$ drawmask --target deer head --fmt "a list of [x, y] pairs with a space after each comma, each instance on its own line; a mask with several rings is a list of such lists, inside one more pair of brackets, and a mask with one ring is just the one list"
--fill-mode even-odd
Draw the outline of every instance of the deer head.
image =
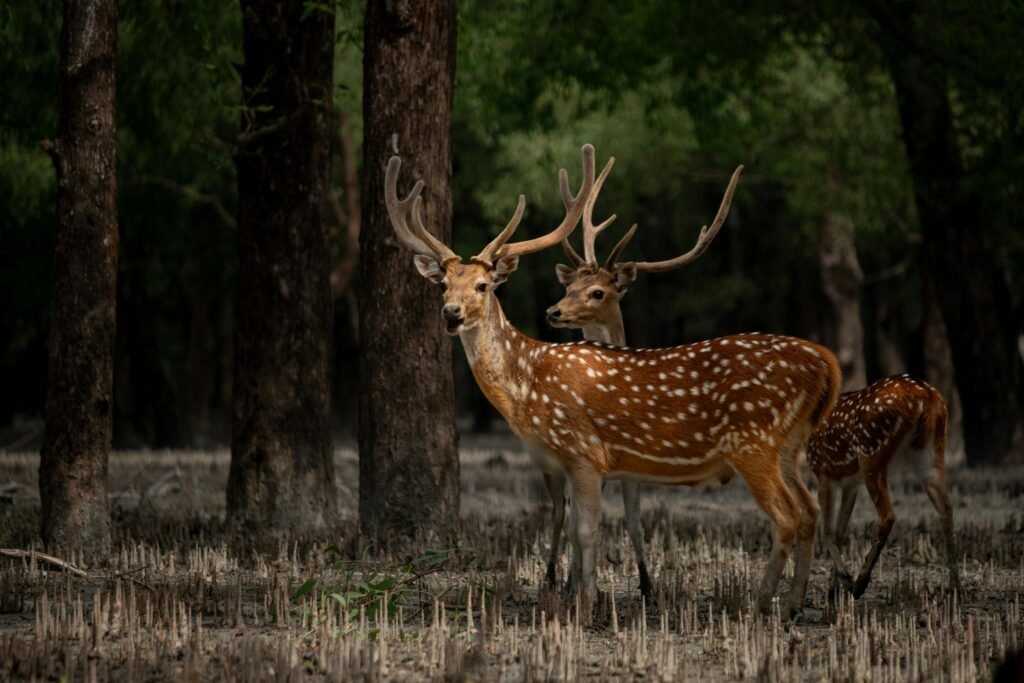
[[[611, 165], [612, 159], [595, 183], [583, 212], [584, 256], [580, 256], [566, 239], [561, 243], [573, 266], [557, 264], [556, 276], [566, 288], [565, 296], [556, 304], [547, 310], [547, 320], [552, 326], [574, 328], [603, 326], [612, 330], [622, 325], [620, 302], [635, 280], [639, 272], [661, 272], [681, 267], [693, 262], [703, 254], [717, 235], [727, 217], [735, 189], [744, 166], [739, 166], [733, 174], [714, 220], [710, 226], [703, 226], [696, 245], [689, 251], [673, 259], [655, 262], [619, 262], [619, 257], [636, 232], [636, 223], [616, 244], [603, 266], [598, 265], [595, 246], [596, 237], [617, 217], [613, 215], [602, 223], [595, 226], [592, 219], [593, 207]], [[572, 198], [563, 193], [563, 201]]]
[[[472, 330], [491, 314], [494, 306], [492, 293], [517, 269], [519, 256], [539, 251], [555, 244], [568, 237], [579, 221], [594, 184], [594, 149], [588, 144], [582, 147], [583, 182], [578, 194], [566, 203], [566, 214], [560, 225], [545, 236], [514, 243], [508, 242], [520, 223], [525, 209], [525, 196], [520, 195], [514, 215], [498, 236], [466, 263], [446, 245], [425, 229], [422, 217], [422, 180], [418, 181], [405, 199], [399, 199], [396, 188], [402, 160], [395, 155], [388, 162], [385, 186], [385, 201], [396, 235], [403, 244], [415, 252], [414, 263], [421, 275], [441, 287], [444, 299], [441, 313], [448, 333], [453, 335]], [[562, 195], [571, 197], [567, 171], [560, 169], [559, 179]]]

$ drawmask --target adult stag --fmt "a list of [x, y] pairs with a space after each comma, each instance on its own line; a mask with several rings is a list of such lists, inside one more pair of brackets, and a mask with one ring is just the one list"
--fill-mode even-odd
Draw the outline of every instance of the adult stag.
[[[556, 273], [560, 283], [566, 287], [565, 297], [546, 311], [548, 323], [554, 327], [581, 328], [585, 339], [625, 347], [626, 340], [620, 303], [640, 271], [659, 272], [685, 266], [700, 257], [715, 238], [727, 218], [742, 166], [737, 168], [724, 195], [717, 214], [710, 227], [704, 225], [695, 246], [686, 253], [666, 261], [616, 264], [617, 259], [636, 232], [637, 224], [633, 225], [612, 250], [604, 266], [600, 267], [596, 254], [596, 237], [617, 219], [615, 213], [596, 226], [593, 221], [593, 209], [604, 181], [614, 161], [613, 156], [599, 178], [585, 207], [582, 221], [584, 256], [578, 255], [567, 238], [561, 244], [573, 266], [557, 264]], [[650, 604], [652, 598], [652, 586], [644, 554], [643, 534], [639, 519], [640, 504], [638, 482], [624, 479], [621, 483], [627, 533], [633, 547], [638, 570], [641, 592]], [[565, 476], [558, 473], [544, 475], [554, 507], [552, 556], [548, 564], [549, 581], [554, 581], [554, 567], [564, 515], [564, 500]], [[567, 209], [574, 198], [563, 191], [563, 201]]]

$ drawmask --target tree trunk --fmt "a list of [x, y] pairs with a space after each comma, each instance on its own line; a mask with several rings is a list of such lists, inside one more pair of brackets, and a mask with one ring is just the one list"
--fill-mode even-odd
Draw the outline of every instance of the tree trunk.
[[112, 436], [113, 357], [116, 327], [116, 287], [118, 248], [115, 115], [115, 85], [118, 13], [116, 0], [65, 1], [60, 44], [61, 102], [57, 143], [43, 143], [53, 156], [58, 181], [56, 246], [53, 267], [52, 310], [45, 429], [39, 472], [42, 538], [47, 547], [54, 550], [77, 550], [99, 558], [110, 552], [111, 530], [107, 492], [107, 468]]
[[323, 215], [330, 179], [330, 140], [334, 27], [332, 14], [308, 6], [301, 0], [242, 0], [244, 63], [241, 69], [244, 109], [236, 159], [239, 198], [238, 219], [239, 268], [237, 330], [233, 396], [232, 457], [227, 494], [228, 516], [235, 525], [273, 530], [321, 528], [336, 521], [336, 499], [330, 435], [329, 353], [331, 320], [328, 251]]
[[826, 219], [819, 251], [824, 291], [832, 306], [835, 326], [834, 348], [843, 372], [843, 392], [858, 389], [866, 385], [863, 327], [861, 317], [861, 290], [863, 275], [857, 257], [854, 236], [854, 227], [848, 218], [832, 213]]
[[392, 154], [400, 153], [403, 160], [401, 194], [407, 192], [415, 179], [424, 178], [425, 225], [445, 242], [451, 239], [452, 206], [450, 132], [456, 45], [456, 2], [421, 3], [369, 0], [366, 11], [364, 62], [364, 156], [363, 227], [360, 237], [361, 292], [359, 310], [361, 348], [359, 414], [360, 487], [360, 524], [362, 532], [382, 545], [398, 547], [416, 535], [448, 540], [456, 530], [459, 506], [459, 464], [455, 424], [451, 347], [441, 325], [439, 293], [414, 271], [412, 255], [395, 240], [383, 199], [385, 165]]
[[1008, 452], [1021, 415], [1021, 360], [1015, 349], [1016, 331], [1009, 308], [1010, 298], [1000, 268], [984, 244], [985, 206], [977, 185], [966, 182], [942, 62], [925, 56], [902, 38], [907, 35], [922, 45], [932, 37], [915, 35], [914, 5], [906, 2], [893, 11], [875, 10], [876, 17], [886, 33], [885, 45], [895, 88], [920, 225], [924, 238], [924, 258], [927, 274], [934, 280], [946, 327], [963, 409], [963, 428], [968, 465], [1000, 462]]
[[931, 278], [925, 277], [925, 309], [923, 321], [923, 353], [926, 381], [938, 389], [946, 399], [948, 412], [946, 447], [946, 463], [962, 463], [964, 459], [963, 424], [963, 413], [954, 377], [953, 362], [948, 340], [948, 334], [944, 323], [935, 285]]
[[875, 286], [873, 293], [874, 306], [875, 342], [879, 374], [883, 376], [891, 376], [906, 373], [908, 369], [899, 341], [903, 336], [903, 330], [898, 317], [898, 311], [893, 312], [893, 304], [887, 291], [881, 291], [884, 287]]

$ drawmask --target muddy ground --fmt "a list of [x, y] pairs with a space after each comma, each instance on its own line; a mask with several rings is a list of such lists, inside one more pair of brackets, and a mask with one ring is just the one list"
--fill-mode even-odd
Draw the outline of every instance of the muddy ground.
[[[894, 476], [895, 529], [863, 599], [829, 595], [829, 567], [819, 545], [805, 609], [794, 623], [752, 613], [754, 594], [770, 544], [770, 527], [739, 479], [714, 489], [645, 487], [642, 518], [656, 593], [654, 605], [641, 604], [635, 562], [622, 525], [622, 504], [617, 483], [607, 485], [598, 578], [602, 596], [590, 627], [579, 626], [574, 607], [542, 587], [550, 510], [539, 475], [513, 440], [493, 439], [464, 443], [462, 458], [462, 531], [458, 548], [441, 547], [427, 539], [409, 557], [377, 558], [356, 534], [358, 464], [352, 448], [338, 449], [339, 497], [348, 520], [330, 533], [275, 539], [229, 536], [222, 525], [229, 457], [226, 452], [131, 452], [112, 455], [110, 474], [117, 551], [106, 565], [87, 566], [77, 558], [68, 558], [85, 576], [38, 559], [0, 556], [0, 680], [288, 681], [323, 680], [838, 680], [986, 680], [1007, 651], [1024, 645], [1024, 468], [949, 472], [965, 593], [950, 596], [937, 520], [920, 487], [906, 473]], [[38, 549], [36, 455], [0, 453], [0, 549]], [[844, 552], [847, 564], [856, 568], [874, 536], [874, 511], [862, 493]]]

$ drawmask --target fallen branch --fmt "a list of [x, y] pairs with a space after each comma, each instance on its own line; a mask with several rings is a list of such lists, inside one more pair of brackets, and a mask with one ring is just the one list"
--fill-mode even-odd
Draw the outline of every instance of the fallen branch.
[[38, 559], [62, 568], [81, 577], [88, 577], [87, 572], [70, 564], [66, 561], [52, 555], [32, 550], [28, 550], [0, 548], [0, 555], [17, 558], [23, 558]]

